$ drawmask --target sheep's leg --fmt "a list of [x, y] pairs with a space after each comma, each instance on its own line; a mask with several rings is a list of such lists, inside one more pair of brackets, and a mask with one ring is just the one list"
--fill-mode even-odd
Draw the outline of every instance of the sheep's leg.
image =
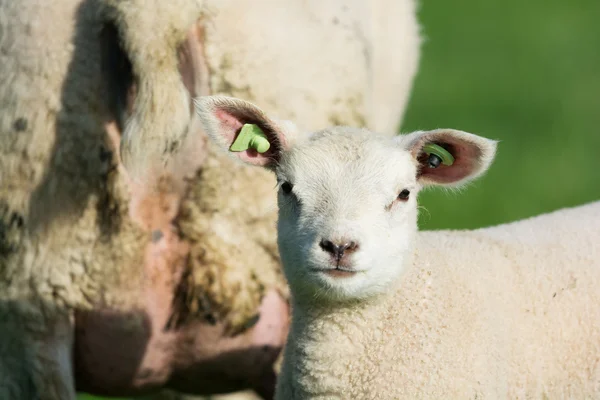
[[69, 316], [62, 316], [57, 319], [49, 320], [40, 313], [33, 313], [24, 311], [22, 306], [7, 305], [0, 305], [0, 399], [5, 400], [76, 400], [76, 395], [73, 374], [72, 357], [73, 331]]

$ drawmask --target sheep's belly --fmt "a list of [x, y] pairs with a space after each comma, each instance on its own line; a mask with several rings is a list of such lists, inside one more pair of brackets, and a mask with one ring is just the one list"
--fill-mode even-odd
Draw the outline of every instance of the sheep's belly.
[[211, 325], [205, 322], [191, 322], [174, 330], [164, 329], [168, 322], [161, 314], [150, 309], [128, 312], [116, 309], [109, 309], [78, 312], [76, 316], [76, 334], [74, 355], [77, 390], [106, 395], [134, 395], [165, 385], [188, 393], [205, 394], [248, 388], [268, 388], [274, 384], [273, 363], [278, 355], [287, 332], [288, 307], [286, 303], [277, 295], [271, 293], [265, 297], [261, 311], [263, 316], [254, 327], [239, 335], [233, 337], [225, 335], [222, 323]]

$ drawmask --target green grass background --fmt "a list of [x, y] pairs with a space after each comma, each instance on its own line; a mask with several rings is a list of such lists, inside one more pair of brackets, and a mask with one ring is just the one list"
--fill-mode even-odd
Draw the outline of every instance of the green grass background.
[[420, 201], [428, 211], [421, 214], [420, 224], [423, 229], [457, 228], [472, 228], [519, 219], [560, 208], [600, 199], [600, 22], [600, 0], [567, 1], [563, 0], [422, 0], [419, 15], [426, 38], [421, 64], [403, 126], [403, 131], [449, 127], [463, 130], [500, 140], [497, 157], [488, 174], [464, 191], [454, 192], [433, 189], [422, 193]]
[[420, 202], [429, 212], [421, 212], [420, 226], [425, 229], [454, 228], [472, 228], [514, 220], [565, 207], [600, 199], [600, 23], [600, 0], [565, 1], [561, 0], [457, 0], [423, 0], [420, 15], [426, 38], [421, 66], [403, 125], [403, 131], [449, 127], [463, 130], [500, 140], [497, 157], [488, 174], [464, 191], [451, 193], [440, 190], [429, 190], [421, 195]]

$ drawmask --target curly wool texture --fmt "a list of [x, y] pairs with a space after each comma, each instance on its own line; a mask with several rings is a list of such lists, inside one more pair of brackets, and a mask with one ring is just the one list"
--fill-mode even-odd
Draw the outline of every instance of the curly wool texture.
[[413, 258], [393, 291], [372, 302], [364, 302], [339, 309], [296, 307], [291, 331], [286, 347], [278, 399], [305, 399], [502, 398], [592, 398], [600, 395], [600, 366], [597, 361], [600, 356], [600, 298], [600, 201], [577, 207], [564, 209], [521, 221], [473, 231], [425, 231], [418, 234]]
[[[228, 326], [230, 332], [250, 332], [263, 294], [273, 288], [285, 295], [286, 288], [280, 276], [275, 240], [274, 180], [266, 173], [234, 164], [204, 150], [202, 132], [197, 129], [189, 102], [191, 97], [214, 93], [240, 94], [263, 104], [273, 104], [280, 117], [298, 117], [309, 127], [327, 121], [378, 126], [392, 134], [402, 116], [419, 58], [419, 35], [412, 1], [397, 2], [380, 24], [364, 17], [366, 2], [292, 2], [288, 9], [275, 0], [248, 5], [240, 1], [140, 1], [25, 0], [0, 2], [0, 212], [0, 321], [7, 345], [0, 349], [1, 397], [73, 398], [73, 383], [98, 385], [112, 394], [143, 392], [165, 386], [175, 363], [168, 356], [154, 358], [168, 365], [149, 378], [145, 369], [107, 372], [98, 366], [105, 352], [114, 351], [113, 337], [100, 335], [99, 344], [81, 336], [55, 333], [55, 320], [68, 320], [66, 330], [81, 329], [74, 314], [84, 311], [97, 316], [93, 328], [111, 327], [118, 340], [134, 337], [133, 344], [144, 344], [144, 317], [152, 324], [153, 334], [196, 329], [198, 323], [214, 318]], [[126, 74], [105, 64], [107, 55], [124, 54], [123, 64], [130, 64], [133, 84], [117, 94], [110, 88]], [[185, 70], [182, 42], [193, 41], [192, 70]], [[157, 174], [150, 177], [155, 187], [146, 188], [136, 179], [146, 167]], [[113, 357], [118, 368], [133, 355], [127, 347]], [[375, 42], [377, 27], [398, 30]], [[173, 347], [149, 344], [139, 356]], [[290, 27], [301, 34], [284, 41], [280, 33]], [[171, 314], [176, 327], [162, 325], [162, 318]], [[387, 2], [381, 1], [371, 15], [376, 19]], [[126, 173], [119, 157], [122, 153], [132, 169]], [[263, 25], [265, 15], [277, 15], [277, 20]], [[110, 27], [116, 32], [114, 42], [106, 39]], [[31, 386], [33, 382], [54, 382], [56, 389], [42, 383]], [[136, 374], [144, 375], [143, 384], [135, 382]], [[73, 372], [73, 351], [79, 365]], [[368, 54], [379, 54], [373, 63]]]
[[[277, 210], [274, 196], [271, 196], [276, 183], [272, 176], [259, 168], [248, 168], [239, 163], [233, 163], [225, 154], [214, 149], [214, 145], [209, 144], [207, 161], [196, 177], [201, 184], [193, 186], [182, 205], [180, 226], [182, 233], [191, 243], [190, 265], [191, 269], [190, 284], [194, 289], [190, 297], [192, 310], [200, 310], [207, 305], [218, 319], [228, 318], [232, 330], [239, 330], [256, 316], [256, 311], [267, 288], [275, 288], [285, 298], [289, 298], [289, 291], [280, 270], [279, 257], [275, 241], [276, 233], [275, 221]], [[203, 299], [201, 293], [208, 293], [211, 297]], [[215, 203], [214, 199], [220, 199], [219, 203]], [[223, 177], [236, 177], [229, 180]]]

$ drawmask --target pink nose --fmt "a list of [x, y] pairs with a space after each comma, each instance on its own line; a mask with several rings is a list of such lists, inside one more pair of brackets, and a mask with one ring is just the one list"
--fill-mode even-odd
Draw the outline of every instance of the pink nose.
[[342, 240], [342, 241], [335, 243], [329, 240], [323, 239], [319, 244], [322, 249], [329, 254], [339, 262], [347, 255], [352, 253], [357, 250], [359, 246], [358, 246], [357, 242], [353, 241]]

